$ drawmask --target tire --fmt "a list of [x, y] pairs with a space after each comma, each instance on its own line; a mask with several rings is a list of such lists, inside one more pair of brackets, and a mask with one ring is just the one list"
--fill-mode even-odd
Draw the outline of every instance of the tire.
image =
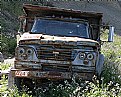
[[15, 77], [12, 76], [11, 71], [8, 76], [8, 88], [14, 88], [15, 85], [17, 87], [19, 91], [23, 91], [22, 90], [25, 85], [28, 89], [29, 87], [29, 91], [33, 90], [34, 86], [31, 79], [27, 78], [23, 78]]
[[19, 78], [15, 77], [14, 80], [14, 84], [18, 89], [20, 92], [22, 89], [21, 82], [21, 78]]
[[26, 78], [16, 78], [18, 77], [14, 78], [14, 83], [16, 87], [17, 87], [19, 91], [25, 90], [26, 91], [33, 91], [31, 92], [35, 91], [34, 88], [34, 84], [32, 83], [32, 79]]

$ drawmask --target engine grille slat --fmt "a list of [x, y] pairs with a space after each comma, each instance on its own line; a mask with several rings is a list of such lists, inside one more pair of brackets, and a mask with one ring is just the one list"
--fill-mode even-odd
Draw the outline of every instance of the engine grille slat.
[[71, 53], [71, 50], [59, 49], [49, 49], [45, 48], [47, 49], [41, 49], [41, 51], [49, 51], [47, 50], [54, 51], [52, 50], [57, 51], [66, 51], [63, 53], [69, 53], [69, 50]]
[[49, 60], [64, 61], [72, 61], [73, 60], [72, 57], [72, 49], [73, 47], [68, 45], [67, 47], [67, 45], [53, 44], [41, 44], [41, 46], [39, 46], [36, 48], [37, 52], [37, 55], [38, 59], [45, 59]]

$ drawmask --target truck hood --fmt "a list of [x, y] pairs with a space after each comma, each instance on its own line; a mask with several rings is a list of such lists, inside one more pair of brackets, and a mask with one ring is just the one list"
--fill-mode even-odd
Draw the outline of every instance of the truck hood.
[[100, 44], [96, 41], [89, 39], [82, 38], [76, 37], [67, 37], [53, 36], [50, 35], [36, 34], [25, 33], [21, 36], [20, 41], [24, 40], [25, 42], [25, 40], [28, 41], [26, 40], [31, 41], [37, 40], [41, 41], [39, 40], [44, 41], [51, 41], [56, 42], [56, 41], [60, 42], [73, 43], [74, 44], [75, 43], [77, 45], [81, 45], [96, 46]]

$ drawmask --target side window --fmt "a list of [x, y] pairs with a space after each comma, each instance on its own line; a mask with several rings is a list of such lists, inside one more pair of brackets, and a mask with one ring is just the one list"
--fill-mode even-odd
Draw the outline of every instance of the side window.
[[34, 23], [34, 19], [30, 18], [27, 18], [25, 23], [25, 21], [24, 20], [25, 24], [25, 30], [26, 32], [30, 32]]
[[20, 19], [20, 24], [18, 32], [22, 34], [25, 32], [26, 23], [26, 19]]
[[21, 18], [20, 20], [20, 24], [18, 32], [22, 34], [25, 32], [27, 32], [31, 31], [32, 25], [33, 27], [34, 20], [30, 18], [25, 19], [27, 18]]

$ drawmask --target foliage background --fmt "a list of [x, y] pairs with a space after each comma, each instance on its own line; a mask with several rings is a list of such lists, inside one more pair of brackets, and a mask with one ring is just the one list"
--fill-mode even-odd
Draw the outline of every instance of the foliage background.
[[23, 15], [23, 11], [22, 6], [24, 4], [35, 4], [40, 5], [51, 6], [51, 4], [46, 2], [40, 1], [41, 2], [37, 2], [30, 0], [24, 0], [26, 1], [18, 0], [2, 0], [0, 3], [0, 11], [1, 9], [0, 16], [0, 27], [1, 25], [0, 32], [0, 52], [2, 52], [5, 58], [10, 57], [14, 57], [15, 48], [16, 46], [16, 39], [17, 31], [19, 28], [19, 21], [18, 17], [22, 15]]

